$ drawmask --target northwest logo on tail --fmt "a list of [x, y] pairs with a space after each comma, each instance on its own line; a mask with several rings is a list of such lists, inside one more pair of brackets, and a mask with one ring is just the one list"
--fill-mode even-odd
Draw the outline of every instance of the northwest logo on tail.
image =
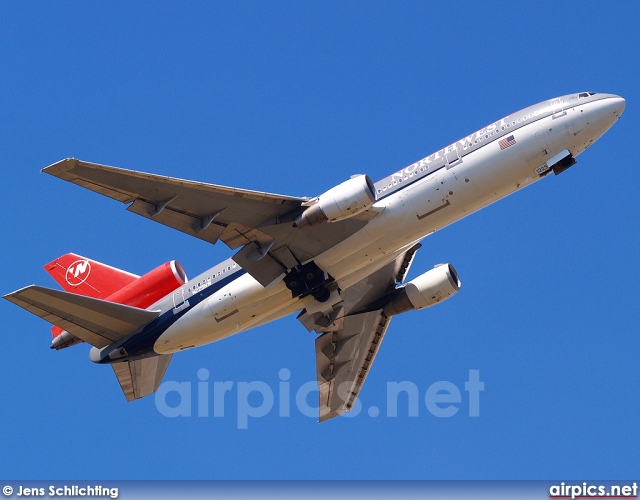
[[85, 282], [89, 276], [91, 270], [91, 266], [89, 260], [77, 260], [68, 267], [66, 273], [65, 278], [67, 283], [71, 286], [78, 286]]

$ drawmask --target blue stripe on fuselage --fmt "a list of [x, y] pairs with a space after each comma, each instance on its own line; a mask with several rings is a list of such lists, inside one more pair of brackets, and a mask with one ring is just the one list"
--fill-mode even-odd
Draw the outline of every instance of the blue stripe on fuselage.
[[195, 306], [225, 286], [246, 273], [246, 271], [241, 268], [233, 273], [193, 294], [188, 300], [189, 306], [177, 312], [172, 308], [162, 314], [139, 332], [135, 334], [118, 346], [120, 348], [124, 348], [128, 354], [126, 357], [119, 358], [115, 360], [105, 359], [99, 362], [109, 364], [113, 362], [129, 361], [140, 359], [157, 355], [153, 349], [155, 342], [166, 330]]

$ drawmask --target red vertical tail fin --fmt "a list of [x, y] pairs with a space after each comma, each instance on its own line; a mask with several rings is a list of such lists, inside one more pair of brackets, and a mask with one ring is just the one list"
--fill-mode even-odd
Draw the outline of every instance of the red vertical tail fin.
[[[65, 291], [89, 297], [103, 299], [120, 290], [138, 279], [138, 276], [81, 256], [72, 253], [68, 253], [45, 265], [44, 268]], [[51, 331], [54, 338], [58, 336], [63, 332], [62, 328], [54, 326]]]
[[[134, 307], [145, 309], [172, 292], [187, 282], [187, 278], [183, 268], [177, 261], [171, 261], [161, 265], [141, 277], [75, 254], [69, 253], [47, 264], [43, 267], [65, 291], [76, 294]], [[59, 337], [65, 331], [57, 326], [53, 326], [52, 331], [54, 339], [53, 348], [58, 349], [80, 342], [67, 332], [66, 337]]]
[[47, 264], [43, 267], [65, 291], [94, 298], [104, 299], [128, 285], [137, 280], [139, 276], [72, 253], [68, 253]]

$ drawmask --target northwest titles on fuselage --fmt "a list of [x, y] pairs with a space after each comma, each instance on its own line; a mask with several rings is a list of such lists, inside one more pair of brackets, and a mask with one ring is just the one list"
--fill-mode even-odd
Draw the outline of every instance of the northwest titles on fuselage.
[[[431, 172], [440, 168], [457, 164], [466, 154], [473, 151], [488, 141], [496, 140], [507, 135], [525, 124], [550, 115], [563, 112], [570, 100], [578, 99], [578, 96], [567, 96], [562, 99], [555, 99], [528, 107], [516, 113], [507, 116], [490, 124], [475, 132], [421, 159], [383, 179], [375, 184], [377, 194], [380, 199], [389, 193], [387, 192], [395, 191], [394, 186], [398, 186], [404, 182]], [[595, 93], [584, 93], [582, 99], [590, 98]]]

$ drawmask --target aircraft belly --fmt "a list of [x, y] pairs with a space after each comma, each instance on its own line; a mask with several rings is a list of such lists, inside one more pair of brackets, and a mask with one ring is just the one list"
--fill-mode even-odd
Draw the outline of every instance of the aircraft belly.
[[159, 337], [154, 346], [154, 351], [161, 354], [166, 354], [214, 342], [269, 321], [271, 317], [277, 316], [280, 311], [285, 310], [281, 315], [289, 314], [289, 309], [293, 308], [292, 312], [299, 308], [298, 299], [292, 299], [291, 294], [287, 289], [281, 289], [278, 293], [270, 294], [265, 298], [260, 294], [254, 294], [254, 301], [244, 299], [244, 305], [239, 307], [231, 313], [221, 316], [216, 315], [217, 297], [213, 296], [194, 307], [172, 325]]

